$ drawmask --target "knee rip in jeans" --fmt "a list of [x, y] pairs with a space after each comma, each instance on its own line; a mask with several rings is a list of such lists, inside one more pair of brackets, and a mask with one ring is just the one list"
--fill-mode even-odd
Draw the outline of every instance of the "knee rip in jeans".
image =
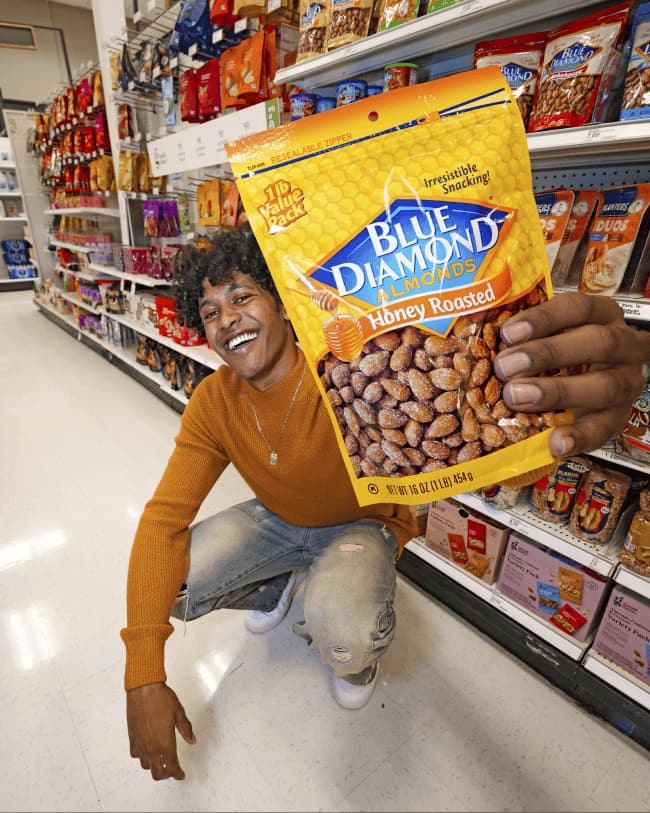
[[339, 646], [333, 646], [330, 650], [331, 655], [332, 659], [342, 664], [350, 663], [352, 659], [351, 651], [347, 648]]
[[363, 550], [364, 548], [363, 544], [353, 543], [343, 543], [339, 545], [339, 549], [344, 552], [353, 552]]

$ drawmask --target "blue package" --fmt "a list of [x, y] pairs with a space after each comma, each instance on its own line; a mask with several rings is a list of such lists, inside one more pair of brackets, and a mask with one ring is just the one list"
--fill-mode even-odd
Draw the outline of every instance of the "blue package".
[[646, 2], [639, 5], [636, 10], [630, 37], [631, 45], [630, 55], [626, 71], [622, 102], [619, 117], [619, 121], [650, 118], [650, 87], [646, 78], [650, 71], [650, 2]]
[[561, 607], [561, 600], [560, 591], [557, 586], [542, 582], [537, 582], [538, 605], [540, 610], [551, 615], [555, 614]]
[[163, 77], [161, 83], [162, 98], [163, 104], [164, 121], [166, 126], [175, 126], [177, 122], [176, 117], [174, 86], [174, 78], [171, 74]]
[[31, 265], [9, 265], [7, 268], [9, 279], [23, 279], [34, 278], [37, 276], [35, 268]]
[[29, 246], [28, 242], [25, 240], [5, 240], [0, 242], [0, 245], [4, 251], [27, 251]]

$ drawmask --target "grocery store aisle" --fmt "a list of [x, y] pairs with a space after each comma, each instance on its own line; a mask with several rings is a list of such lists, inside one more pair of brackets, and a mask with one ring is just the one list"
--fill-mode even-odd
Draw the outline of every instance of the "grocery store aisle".
[[[0, 409], [2, 515], [0, 524], [0, 692], [4, 702], [0, 763], [3, 767], [1, 810], [48, 811], [358, 810], [549, 811], [649, 810], [648, 754], [608, 725], [594, 718], [519, 662], [400, 577], [397, 596], [398, 634], [382, 665], [380, 684], [370, 705], [355, 713], [338, 708], [329, 693], [328, 674], [290, 629], [300, 610], [299, 596], [284, 623], [263, 637], [245, 632], [242, 615], [228, 610], [178, 627], [167, 646], [168, 679], [184, 703], [199, 741], [192, 748], [181, 742], [180, 755], [188, 780], [154, 783], [129, 756], [122, 686], [123, 649], [118, 633], [124, 622], [124, 586], [129, 550], [136, 523], [171, 451], [179, 416], [134, 381], [48, 321], [32, 305], [30, 292], [0, 293], [0, 368], [5, 376]], [[200, 517], [250, 495], [236, 475], [229, 473], [209, 497]]]

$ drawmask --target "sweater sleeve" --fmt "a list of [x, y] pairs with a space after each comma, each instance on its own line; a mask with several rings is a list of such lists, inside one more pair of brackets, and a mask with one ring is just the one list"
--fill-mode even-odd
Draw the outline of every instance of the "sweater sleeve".
[[126, 648], [125, 689], [129, 689], [148, 683], [167, 680], [164, 665], [164, 644], [173, 630], [169, 620], [172, 607], [187, 572], [189, 561], [189, 528], [206, 496], [230, 461], [213, 433], [214, 415], [219, 413], [218, 406], [211, 403], [206, 379], [195, 391], [182, 417], [180, 430], [170, 459], [152, 498], [146, 505], [138, 525], [130, 556], [127, 584], [127, 626], [120, 632]]

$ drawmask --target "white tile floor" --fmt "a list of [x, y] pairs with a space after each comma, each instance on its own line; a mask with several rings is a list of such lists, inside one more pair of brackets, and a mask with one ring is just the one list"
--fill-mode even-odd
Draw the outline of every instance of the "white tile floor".
[[[0, 371], [4, 380], [0, 400], [0, 640], [2, 715], [0, 809], [38, 811], [269, 811], [491, 810], [498, 811], [647, 811], [650, 807], [647, 753], [604, 722], [593, 717], [508, 654], [400, 577], [397, 594], [398, 634], [383, 663], [380, 684], [370, 705], [358, 712], [343, 711], [332, 700], [324, 667], [289, 630], [299, 611], [299, 598], [285, 623], [263, 637], [246, 633], [241, 614], [227, 610], [180, 628], [168, 642], [167, 670], [197, 732], [198, 744], [179, 747], [187, 781], [154, 783], [128, 755], [122, 684], [123, 651], [118, 632], [124, 621], [124, 584], [129, 550], [136, 522], [170, 452], [180, 417], [152, 394], [44, 318], [32, 305], [30, 292], [0, 293]], [[211, 493], [201, 517], [250, 494], [233, 473]]]

